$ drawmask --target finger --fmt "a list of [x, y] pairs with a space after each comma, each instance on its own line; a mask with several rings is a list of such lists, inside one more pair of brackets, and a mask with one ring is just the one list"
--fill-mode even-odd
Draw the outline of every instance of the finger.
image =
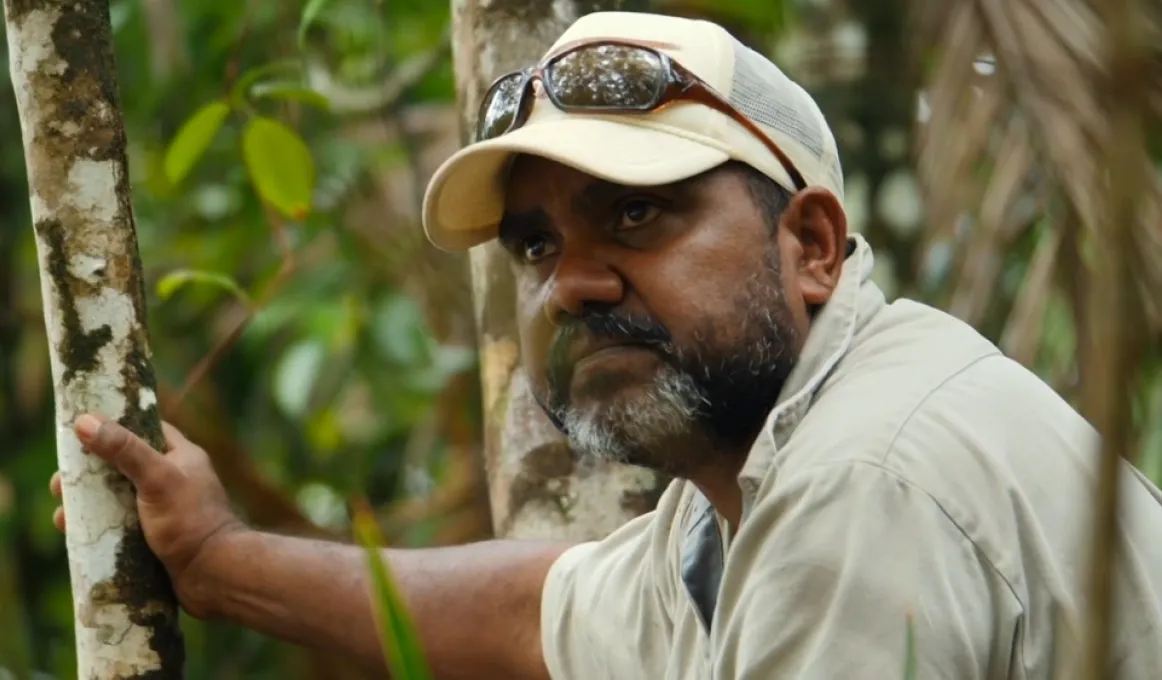
[[63, 507], [58, 506], [55, 510], [53, 516], [53, 522], [55, 526], [59, 531], [64, 532], [66, 528], [64, 511]]
[[50, 480], [49, 488], [53, 497], [59, 500], [62, 495], [62, 485], [60, 473], [59, 471], [53, 474]]
[[174, 426], [163, 420], [162, 426], [167, 445], [167, 450], [171, 450], [183, 443], [187, 441], [183, 433]]
[[101, 421], [93, 416], [85, 415], [77, 419], [76, 426], [78, 436], [90, 452], [112, 464], [134, 484], [140, 493], [151, 494], [160, 492], [160, 481], [168, 463], [162, 455], [141, 439], [120, 424], [110, 420]]

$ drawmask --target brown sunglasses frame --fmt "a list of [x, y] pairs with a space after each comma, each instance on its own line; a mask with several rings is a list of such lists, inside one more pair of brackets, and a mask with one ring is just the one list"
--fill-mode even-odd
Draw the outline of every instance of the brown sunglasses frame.
[[[530, 92], [533, 82], [539, 80], [548, 99], [559, 109], [566, 112], [594, 112], [598, 111], [649, 112], [658, 111], [678, 101], [688, 101], [704, 105], [732, 118], [762, 142], [784, 167], [798, 192], [807, 187], [800, 172], [776, 143], [752, 121], [730, 104], [708, 84], [665, 53], [650, 44], [623, 39], [604, 39], [596, 38], [569, 44], [549, 55], [535, 66], [507, 73], [494, 80], [486, 92], [478, 116], [476, 136], [480, 141], [480, 124], [483, 120], [483, 108], [489, 101], [495, 89], [503, 82], [515, 76], [521, 76], [515, 113], [508, 127], [493, 138], [507, 134], [525, 123], [531, 110]], [[644, 50], [657, 56], [663, 65], [666, 81], [650, 105], [638, 107], [577, 106], [562, 104], [551, 87], [545, 85], [545, 71], [559, 60], [580, 49], [597, 45], [608, 45], [630, 47]]]

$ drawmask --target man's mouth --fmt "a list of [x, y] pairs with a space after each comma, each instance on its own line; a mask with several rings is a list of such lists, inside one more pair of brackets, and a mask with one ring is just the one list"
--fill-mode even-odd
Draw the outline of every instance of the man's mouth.
[[643, 352], [653, 352], [648, 345], [640, 343], [621, 344], [609, 345], [583, 355], [574, 364], [574, 370], [598, 362], [605, 361], [620, 360], [634, 354], [639, 354]]

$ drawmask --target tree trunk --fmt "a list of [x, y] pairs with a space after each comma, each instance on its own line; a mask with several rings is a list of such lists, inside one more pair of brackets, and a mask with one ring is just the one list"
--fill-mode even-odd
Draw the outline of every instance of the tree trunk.
[[[508, 258], [495, 243], [476, 248], [470, 254], [485, 414], [484, 435], [494, 529], [498, 535], [519, 538], [548, 538], [580, 540], [599, 538], [655, 505], [664, 481], [648, 471], [620, 465], [579, 463], [530, 394], [526, 378], [519, 364], [519, 343], [515, 320], [516, 290]], [[469, 140], [478, 105], [491, 82], [501, 74], [535, 63], [575, 18], [591, 11], [629, 8], [624, 0], [453, 0], [453, 53], [463, 142]]]
[[84, 455], [71, 425], [83, 412], [98, 412], [117, 420], [161, 450], [164, 446], [147, 335], [143, 284], [130, 197], [124, 124], [118, 102], [108, 0], [6, 0], [5, 7], [11, 74], [21, 121], [55, 393], [58, 456], [68, 527], [66, 539], [74, 604], [79, 678], [177, 678], [183, 675], [184, 651], [175, 598], [163, 567], [149, 551], [138, 523], [132, 487], [126, 479], [95, 457]]

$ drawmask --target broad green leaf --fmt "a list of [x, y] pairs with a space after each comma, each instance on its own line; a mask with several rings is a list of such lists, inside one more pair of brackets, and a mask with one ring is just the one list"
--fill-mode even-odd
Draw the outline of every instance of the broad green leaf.
[[354, 509], [353, 528], [357, 539], [365, 551], [376, 598], [377, 622], [381, 637], [381, 642], [391, 677], [401, 680], [431, 680], [432, 676], [424, 658], [411, 616], [398, 591], [380, 550], [384, 543], [373, 515], [365, 502], [357, 502]]
[[201, 107], [183, 124], [167, 149], [164, 161], [164, 170], [168, 181], [173, 185], [181, 182], [204, 153], [224, 123], [230, 112], [230, 107], [224, 100], [215, 100]]
[[249, 296], [229, 275], [221, 273], [201, 270], [179, 269], [166, 274], [157, 284], [157, 292], [162, 301], [167, 300], [181, 287], [190, 283], [199, 283], [211, 285], [226, 291], [245, 304], [249, 306], [250, 302]]
[[310, 105], [327, 112], [330, 106], [328, 99], [318, 92], [297, 82], [286, 82], [276, 81], [255, 84], [250, 90], [249, 95], [256, 99], [278, 99], [296, 101]]
[[243, 133], [243, 155], [251, 178], [260, 196], [282, 214], [293, 219], [303, 219], [311, 209], [316, 173], [313, 157], [305, 142], [296, 132], [276, 120], [262, 116], [256, 116], [249, 121]]

